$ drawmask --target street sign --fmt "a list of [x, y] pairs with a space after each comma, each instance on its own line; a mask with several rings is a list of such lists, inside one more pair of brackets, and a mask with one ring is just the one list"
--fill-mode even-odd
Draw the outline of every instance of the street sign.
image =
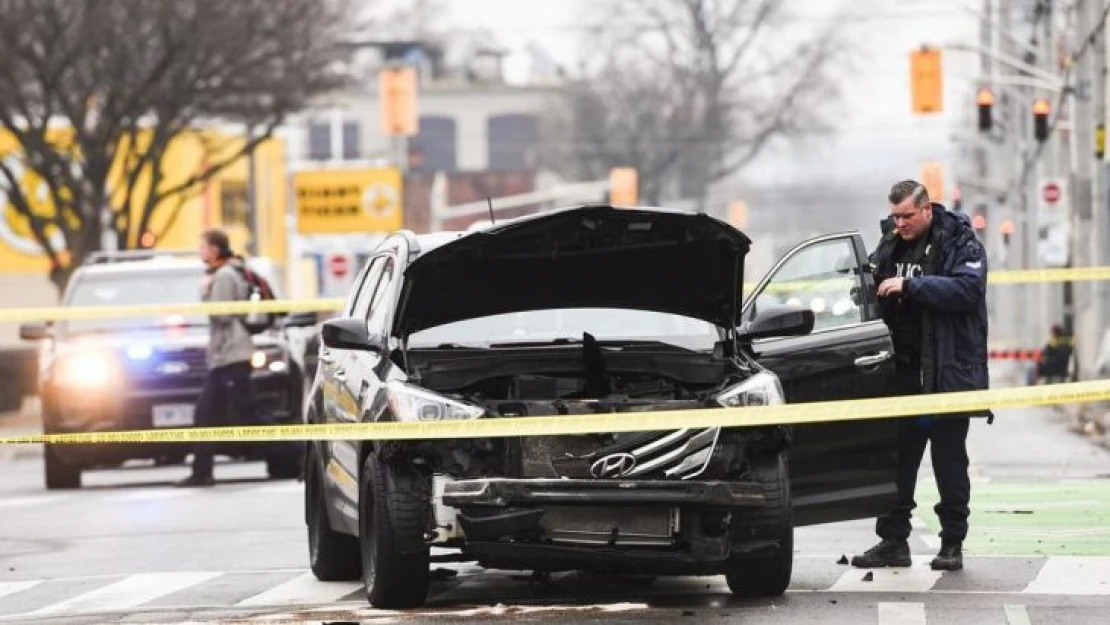
[[1048, 181], [1043, 188], [1043, 199], [1049, 204], [1055, 204], [1060, 199], [1062, 192], [1060, 185], [1053, 181]]
[[391, 167], [384, 168], [304, 171], [293, 174], [298, 231], [303, 234], [362, 234], [378, 232], [391, 232], [401, 228], [403, 224], [402, 177], [398, 168]]
[[349, 265], [347, 256], [337, 254], [330, 257], [328, 261], [328, 267], [331, 274], [337, 278], [342, 278], [349, 272]]

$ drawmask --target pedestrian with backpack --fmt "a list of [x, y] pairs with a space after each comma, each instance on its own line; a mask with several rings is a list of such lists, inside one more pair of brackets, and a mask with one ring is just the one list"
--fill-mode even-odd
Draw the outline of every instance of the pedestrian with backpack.
[[[209, 344], [207, 350], [207, 374], [195, 410], [197, 425], [201, 427], [216, 427], [257, 420], [256, 407], [251, 388], [251, 360], [254, 350], [251, 336], [262, 324], [249, 325], [244, 315], [211, 315]], [[199, 250], [206, 272], [201, 288], [202, 302], [230, 302], [259, 298], [247, 276], [251, 275], [242, 258], [232, 253], [227, 233], [214, 229], [202, 232]], [[214, 485], [213, 466], [215, 443], [202, 441], [194, 446], [192, 472], [188, 478], [177, 483], [183, 487]]]

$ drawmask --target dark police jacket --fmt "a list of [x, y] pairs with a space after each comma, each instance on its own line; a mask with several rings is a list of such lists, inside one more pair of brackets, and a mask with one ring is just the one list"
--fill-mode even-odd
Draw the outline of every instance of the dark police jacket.
[[[942, 204], [932, 203], [934, 224], [929, 233], [930, 240], [922, 267], [922, 275], [906, 279], [903, 288], [903, 298], [921, 306], [922, 316], [921, 366], [923, 391], [927, 393], [979, 390], [989, 388], [987, 336], [988, 324], [986, 301], [987, 261], [984, 247], [975, 234], [966, 214], [948, 212]], [[889, 218], [883, 221], [884, 233], [870, 260], [877, 285], [896, 274], [892, 256], [899, 238]], [[890, 326], [893, 307], [889, 298], [879, 298], [879, 313]], [[994, 417], [988, 410], [971, 416]]]

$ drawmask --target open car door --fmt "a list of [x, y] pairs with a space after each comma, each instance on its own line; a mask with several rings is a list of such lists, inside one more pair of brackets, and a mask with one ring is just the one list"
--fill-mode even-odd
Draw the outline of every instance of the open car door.
[[[798, 245], [781, 259], [745, 300], [741, 322], [752, 322], [763, 309], [783, 305], [808, 306], [815, 314], [815, 327], [809, 335], [752, 340], [751, 349], [760, 364], [780, 376], [787, 403], [857, 399], [891, 394], [896, 388], [892, 338], [886, 324], [878, 317], [874, 281], [867, 264], [866, 249], [859, 234], [848, 233], [823, 236]], [[889, 511], [895, 502], [896, 419], [794, 425], [789, 461], [795, 525], [806, 525], [872, 517]]]

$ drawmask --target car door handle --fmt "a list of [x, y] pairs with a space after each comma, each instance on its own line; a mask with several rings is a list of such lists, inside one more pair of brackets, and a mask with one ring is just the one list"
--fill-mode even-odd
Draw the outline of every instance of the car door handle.
[[346, 374], [344, 369], [338, 369], [333, 372], [333, 377], [338, 380], [342, 381], [346, 379]]
[[859, 357], [855, 359], [854, 364], [860, 368], [865, 368], [877, 365], [890, 359], [891, 357], [891, 352], [885, 350], [877, 353]]
[[322, 351], [319, 356], [319, 361], [326, 364], [332, 364], [335, 362], [335, 358], [330, 351]]

